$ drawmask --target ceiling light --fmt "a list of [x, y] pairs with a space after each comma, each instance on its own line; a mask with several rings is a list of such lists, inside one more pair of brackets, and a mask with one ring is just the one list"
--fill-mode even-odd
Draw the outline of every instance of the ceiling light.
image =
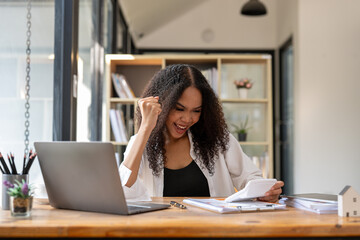
[[243, 15], [250, 16], [258, 16], [265, 15], [267, 12], [265, 5], [258, 0], [250, 0], [246, 3], [245, 3], [241, 10], [241, 14]]

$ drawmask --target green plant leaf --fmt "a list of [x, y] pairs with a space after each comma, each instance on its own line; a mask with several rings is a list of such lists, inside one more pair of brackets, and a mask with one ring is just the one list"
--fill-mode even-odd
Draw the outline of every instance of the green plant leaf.
[[248, 116], [247, 114], [244, 122], [242, 121], [240, 122], [240, 126], [234, 124], [230, 124], [234, 127], [235, 130], [234, 133], [247, 133], [250, 128], [251, 130], [251, 127], [248, 127]]

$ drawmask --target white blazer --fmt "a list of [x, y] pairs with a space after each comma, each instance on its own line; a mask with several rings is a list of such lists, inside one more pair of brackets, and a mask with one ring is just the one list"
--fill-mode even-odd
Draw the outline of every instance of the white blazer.
[[[229, 147], [225, 154], [220, 154], [214, 165], [214, 174], [210, 175], [207, 169], [202, 167], [194, 152], [192, 139], [190, 131], [188, 135], [190, 142], [190, 155], [197, 164], [207, 179], [211, 198], [212, 197], [225, 197], [229, 196], [235, 192], [234, 186], [238, 190], [244, 188], [247, 182], [253, 179], [257, 179], [262, 178], [262, 173], [253, 163], [247, 155], [243, 151], [236, 138], [231, 134], [229, 134]], [[137, 180], [130, 188], [125, 186], [132, 171], [122, 164], [119, 167], [120, 176], [124, 191], [127, 200], [150, 200], [150, 197], [163, 197], [164, 177], [164, 173], [163, 168], [160, 172], [159, 176], [154, 176], [149, 166], [145, 151], [144, 152], [141, 162]], [[126, 158], [127, 155], [134, 142], [136, 135], [131, 137], [123, 158]]]

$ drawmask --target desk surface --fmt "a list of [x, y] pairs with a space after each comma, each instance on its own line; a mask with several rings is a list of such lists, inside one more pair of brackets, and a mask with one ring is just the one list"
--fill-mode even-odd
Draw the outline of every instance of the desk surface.
[[[164, 210], [127, 216], [87, 212], [55, 209], [47, 205], [35, 204], [31, 218], [12, 218], [9, 211], [0, 210], [0, 237], [108, 237], [289, 237], [360, 236], [360, 218], [342, 218], [334, 214], [328, 215], [321, 215], [292, 208], [280, 211], [226, 214], [220, 214], [190, 206], [186, 209], [179, 209], [174, 207]], [[154, 202], [168, 203], [172, 200], [182, 201], [182, 198], [154, 198]]]

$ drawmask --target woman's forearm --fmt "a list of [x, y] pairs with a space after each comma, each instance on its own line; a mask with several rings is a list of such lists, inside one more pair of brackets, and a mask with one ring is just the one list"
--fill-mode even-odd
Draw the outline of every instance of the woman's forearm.
[[130, 187], [134, 184], [137, 178], [140, 165], [143, 153], [145, 149], [145, 147], [151, 133], [151, 130], [150, 130], [145, 127], [140, 127], [135, 140], [134, 141], [129, 151], [129, 152], [125, 158], [123, 163], [126, 167], [132, 171], [132, 172], [125, 186]]

